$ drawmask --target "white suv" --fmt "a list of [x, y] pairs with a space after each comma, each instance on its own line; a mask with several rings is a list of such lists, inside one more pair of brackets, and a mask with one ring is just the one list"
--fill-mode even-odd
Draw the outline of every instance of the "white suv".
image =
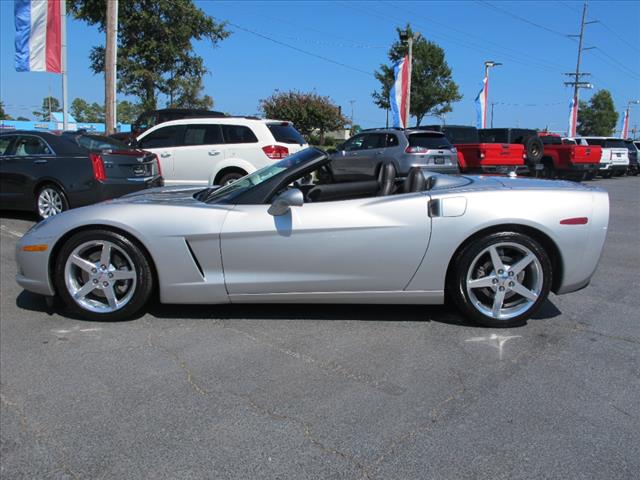
[[609, 178], [614, 175], [619, 176], [625, 174], [629, 166], [629, 152], [623, 140], [619, 138], [609, 137], [592, 137], [576, 137], [575, 140], [578, 145], [598, 146], [602, 147], [602, 151], [598, 173], [604, 178]]
[[136, 140], [135, 145], [139, 148], [158, 154], [166, 185], [192, 184], [219, 185], [230, 183], [272, 162], [277, 161], [308, 146], [303, 138], [290, 122], [246, 117], [225, 117], [221, 118], [188, 118], [161, 123], [141, 134]]

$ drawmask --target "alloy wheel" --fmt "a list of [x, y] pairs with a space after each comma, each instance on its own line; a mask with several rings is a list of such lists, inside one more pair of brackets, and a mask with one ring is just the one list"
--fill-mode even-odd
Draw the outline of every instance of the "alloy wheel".
[[64, 201], [60, 192], [54, 188], [48, 187], [40, 191], [37, 201], [38, 213], [42, 219], [61, 213], [63, 211]]
[[82, 244], [75, 248], [66, 260], [64, 271], [64, 279], [67, 290], [72, 299], [82, 308], [88, 311], [98, 313], [111, 313], [121, 309], [129, 303], [135, 293], [137, 282], [137, 274], [135, 266], [129, 255], [121, 248], [115, 244], [106, 240], [94, 240]]
[[466, 284], [466, 290], [473, 307], [483, 314], [496, 320], [508, 320], [523, 314], [535, 304], [542, 292], [544, 280], [542, 265], [536, 255], [528, 248], [518, 243], [512, 242], [501, 242], [489, 246], [484, 249], [473, 259], [467, 273]]

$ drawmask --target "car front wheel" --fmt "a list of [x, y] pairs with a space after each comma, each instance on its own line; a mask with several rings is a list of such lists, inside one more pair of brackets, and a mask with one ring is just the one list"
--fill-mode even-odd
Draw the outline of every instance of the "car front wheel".
[[511, 327], [523, 325], [533, 315], [537, 312], [547, 298], [551, 286], [552, 276], [552, 267], [550, 259], [543, 247], [531, 237], [517, 232], [503, 232], [488, 235], [472, 242], [464, 248], [458, 257], [449, 280], [448, 291], [456, 305], [463, 314], [481, 325], [489, 327]]
[[149, 299], [153, 288], [153, 274], [147, 257], [136, 244], [123, 235], [107, 230], [90, 230], [77, 233], [64, 243], [56, 259], [54, 273], [54, 281], [57, 292], [70, 310], [77, 315], [90, 320], [105, 321], [115, 321], [127, 319], [139, 312]]

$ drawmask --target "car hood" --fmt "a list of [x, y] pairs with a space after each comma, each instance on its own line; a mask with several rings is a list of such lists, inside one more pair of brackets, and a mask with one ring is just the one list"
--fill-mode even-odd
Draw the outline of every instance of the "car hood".
[[[114, 203], [147, 204], [164, 204], [168, 203], [175, 204], [185, 204], [202, 203], [194, 197], [195, 194], [206, 189], [201, 186], [169, 186], [167, 187], [159, 187], [135, 192], [110, 201]], [[220, 187], [216, 186], [208, 188], [212, 189], [216, 189]]]

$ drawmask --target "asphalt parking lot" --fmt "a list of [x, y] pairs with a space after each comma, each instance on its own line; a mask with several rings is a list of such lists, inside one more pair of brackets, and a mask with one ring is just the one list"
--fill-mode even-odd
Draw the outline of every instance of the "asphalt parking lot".
[[497, 330], [475, 327], [445, 307], [349, 306], [152, 306], [148, 315], [133, 321], [111, 324], [75, 320], [47, 309], [43, 299], [23, 291], [16, 285], [13, 252], [16, 240], [33, 222], [29, 216], [1, 213], [0, 337], [1, 478], [295, 479], [580, 478], [609, 479], [639, 478], [640, 455], [640, 178], [628, 177], [593, 182], [611, 192], [612, 218], [602, 261], [590, 287], [574, 294], [552, 298], [525, 328]]

